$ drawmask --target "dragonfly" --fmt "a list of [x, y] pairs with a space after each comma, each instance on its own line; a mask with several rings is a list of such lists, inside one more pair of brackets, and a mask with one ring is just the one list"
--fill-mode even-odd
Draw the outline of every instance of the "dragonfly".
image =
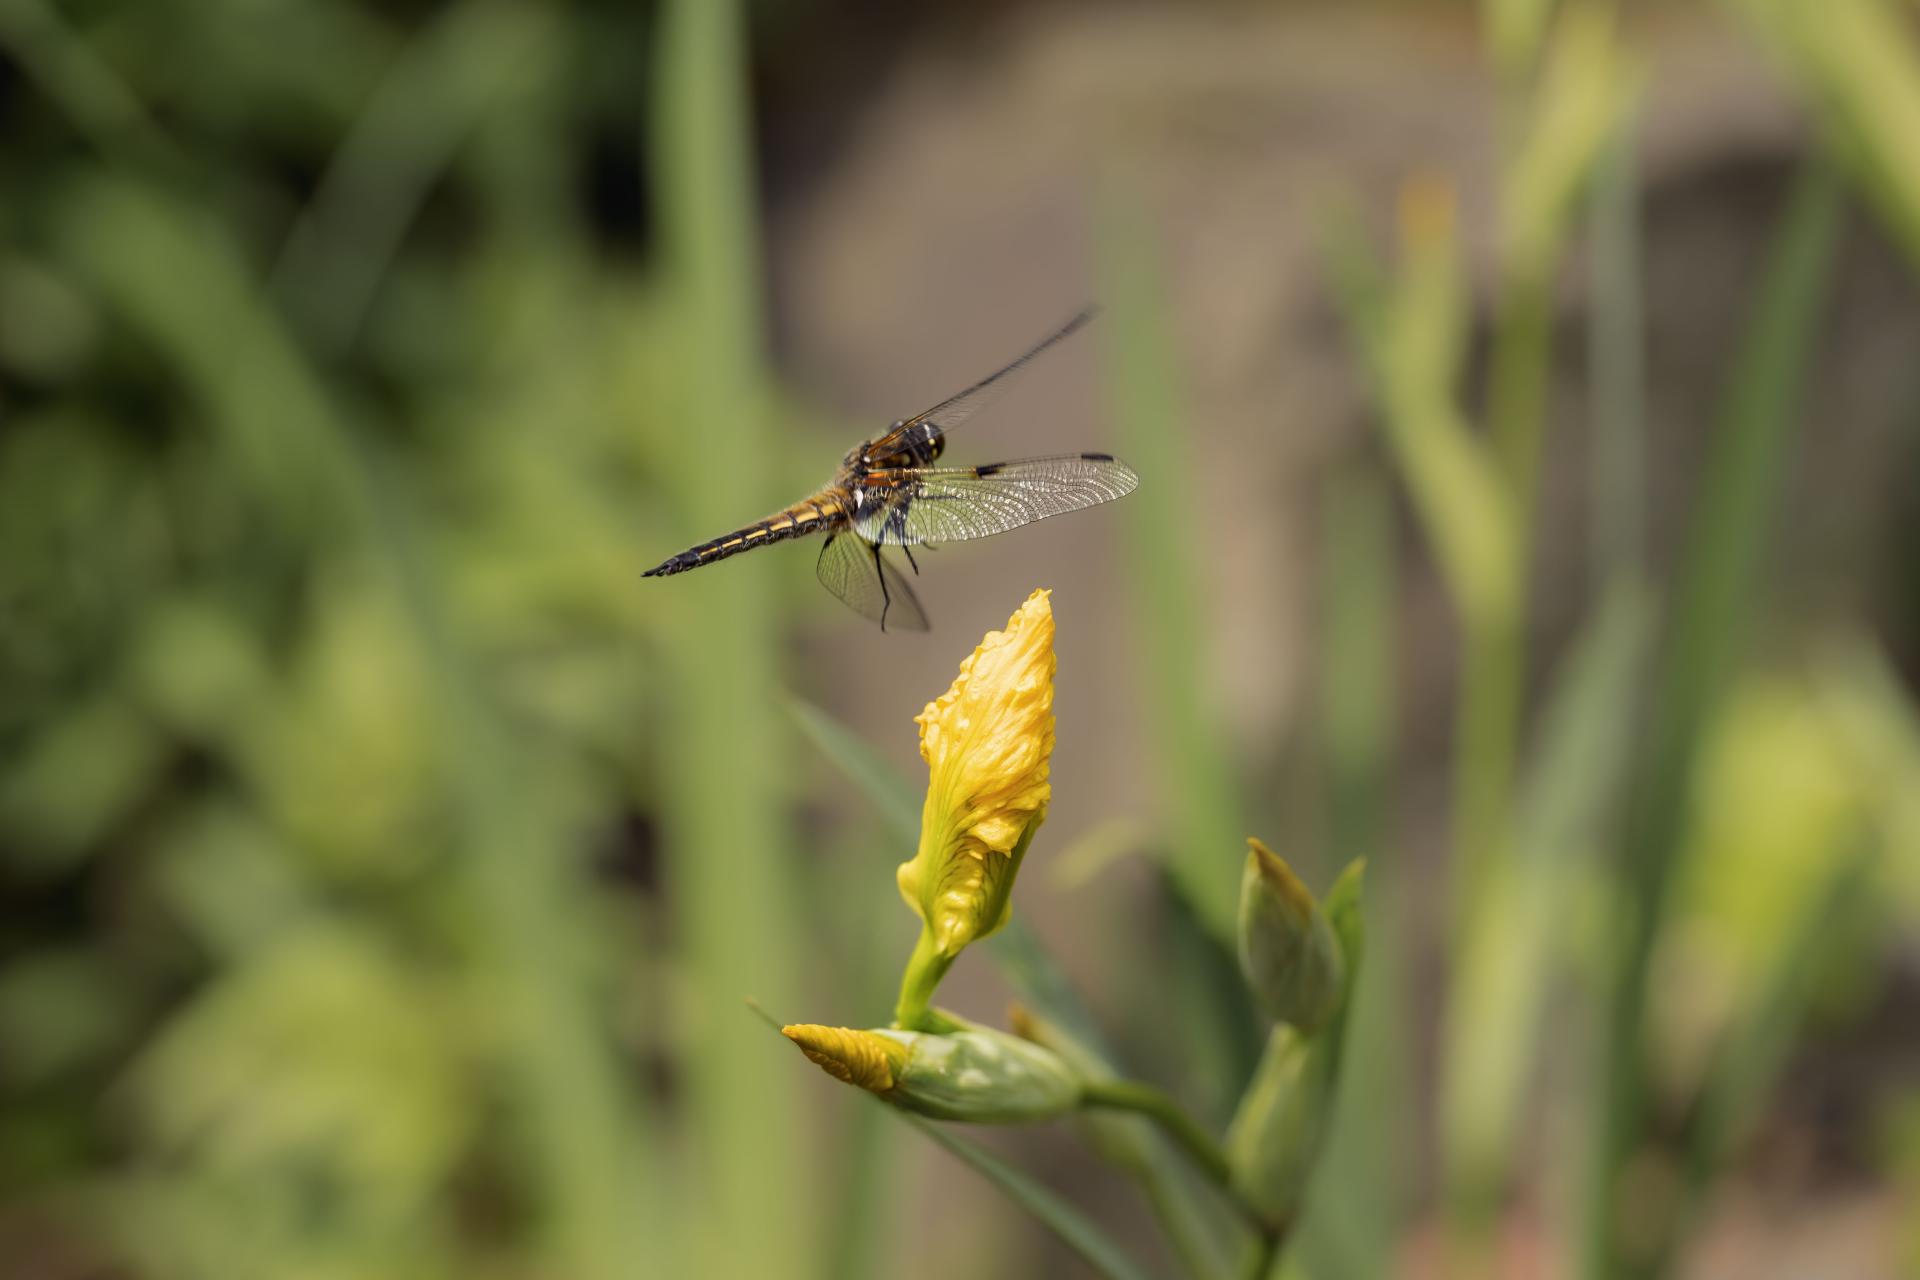
[[961, 467], [937, 467], [949, 433], [998, 397], [1017, 374], [1085, 326], [1095, 314], [1090, 307], [982, 380], [848, 450], [831, 480], [811, 495], [764, 518], [676, 554], [642, 575], [655, 578], [682, 573], [778, 542], [818, 533], [826, 535], [815, 569], [822, 585], [856, 612], [886, 628], [927, 631], [928, 616], [888, 551], [897, 547], [917, 577], [914, 549], [1000, 534], [1036, 521], [1122, 498], [1137, 487], [1138, 476], [1125, 462], [1103, 452], [1068, 453]]

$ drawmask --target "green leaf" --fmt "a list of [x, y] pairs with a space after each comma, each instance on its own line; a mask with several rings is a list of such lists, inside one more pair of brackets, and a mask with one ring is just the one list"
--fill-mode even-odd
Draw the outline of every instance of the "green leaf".
[[1510, 1166], [1540, 1044], [1537, 1038], [1557, 972], [1565, 923], [1575, 911], [1580, 869], [1606, 835], [1605, 823], [1628, 763], [1652, 615], [1646, 594], [1624, 583], [1609, 594], [1559, 676], [1544, 718], [1534, 769], [1521, 800], [1514, 856], [1491, 871], [1452, 981], [1441, 1108], [1444, 1159], [1452, 1193], [1466, 1203], [1483, 1203], [1500, 1193]]
[[985, 1149], [937, 1124], [896, 1110], [897, 1115], [993, 1183], [1014, 1203], [1030, 1214], [1087, 1263], [1095, 1272], [1109, 1280], [1147, 1280], [1148, 1275], [1099, 1227], [1043, 1185]]
[[1193, 500], [1200, 492], [1180, 397], [1177, 359], [1169, 332], [1159, 249], [1150, 226], [1134, 199], [1110, 194], [1098, 224], [1099, 262], [1111, 309], [1103, 322], [1108, 391], [1120, 451], [1150, 480], [1118, 511], [1129, 553], [1134, 611], [1144, 659], [1140, 675], [1154, 721], [1155, 773], [1169, 802], [1170, 869], [1175, 883], [1212, 934], [1224, 943], [1234, 936], [1239, 865], [1244, 826], [1224, 734], [1212, 709], [1217, 692], [1207, 686], [1209, 646], [1204, 638], [1208, 600], [1190, 516]]
[[1596, 1110], [1595, 1172], [1589, 1183], [1583, 1275], [1621, 1275], [1627, 1263], [1618, 1234], [1620, 1181], [1647, 1135], [1645, 1015], [1652, 954], [1665, 908], [1675, 849], [1684, 834], [1698, 748], [1751, 632], [1753, 581], [1765, 545], [1799, 410], [1805, 370], [1828, 291], [1842, 205], [1840, 186], [1826, 161], [1817, 159], [1801, 177], [1778, 229], [1715, 434], [1675, 593], [1676, 611], [1628, 814], [1622, 891], [1631, 933], [1622, 940], [1609, 1017], [1603, 1100]]
[[841, 770], [871, 800], [894, 837], [911, 849], [917, 842], [922, 808], [915, 798], [911, 784], [842, 723], [817, 706], [794, 697], [788, 701], [788, 709], [800, 729], [825, 758]]
[[[782, 818], [786, 787], [783, 727], [778, 720], [780, 633], [772, 562], [748, 556], [723, 574], [695, 576], [662, 595], [670, 675], [659, 734], [666, 743], [662, 819], [666, 862], [677, 892], [675, 926], [693, 1007], [720, 1007], [753, 990], [785, 1005], [797, 989], [805, 951], [795, 913], [791, 835]], [[670, 377], [666, 412], [726, 423], [731, 447], [743, 455], [727, 486], [676, 485], [674, 518], [686, 541], [738, 520], [740, 509], [778, 500], [762, 346], [764, 305], [742, 3], [677, 0], [662, 6], [656, 26], [649, 124], [662, 279], [672, 306], [678, 361]], [[691, 1070], [679, 1113], [702, 1154], [699, 1184], [681, 1180], [686, 1259], [679, 1270], [710, 1275], [772, 1275], [817, 1252], [823, 1223], [816, 1196], [824, 1192], [808, 1167], [799, 1078], [731, 1019], [695, 1019], [684, 1047]], [[691, 1230], [691, 1211], [711, 1202], [752, 1208], [754, 1230]], [[676, 431], [660, 459], [674, 474], [697, 475], [707, 441]]]

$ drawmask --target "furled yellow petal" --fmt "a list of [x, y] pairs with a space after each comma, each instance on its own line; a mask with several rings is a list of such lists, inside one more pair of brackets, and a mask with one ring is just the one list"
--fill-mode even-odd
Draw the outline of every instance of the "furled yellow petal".
[[811, 1024], [796, 1024], [783, 1027], [782, 1034], [795, 1043], [807, 1058], [837, 1079], [883, 1096], [894, 1090], [899, 1072], [905, 1067], [908, 1055], [906, 1046], [898, 1040], [876, 1032]]
[[938, 1119], [1001, 1124], [1047, 1120], [1072, 1112], [1081, 1103], [1082, 1079], [1061, 1057], [1041, 1046], [990, 1028], [955, 1021], [951, 1030], [937, 1034], [902, 1029], [862, 1030], [812, 1025], [787, 1026], [782, 1030], [811, 1060], [839, 1080], [861, 1087], [904, 1109]]
[[928, 705], [919, 717], [921, 752], [931, 770], [917, 855], [899, 868], [898, 881], [904, 899], [924, 920], [939, 954], [950, 959], [971, 941], [992, 933], [1009, 918], [1011, 887], [1026, 840], [1044, 818], [1050, 797], [1049, 764], [1053, 743], [1054, 624], [1047, 590], [1036, 590], [1011, 618], [1005, 630], [990, 632], [966, 661], [949, 691]]

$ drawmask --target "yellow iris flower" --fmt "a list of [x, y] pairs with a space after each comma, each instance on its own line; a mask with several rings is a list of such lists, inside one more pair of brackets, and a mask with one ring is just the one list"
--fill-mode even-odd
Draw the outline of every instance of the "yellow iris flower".
[[897, 1016], [902, 1026], [924, 1025], [931, 988], [965, 946], [1000, 929], [1010, 916], [1010, 892], [1029, 840], [1044, 818], [1050, 797], [1049, 766], [1054, 740], [1054, 625], [1048, 590], [1036, 590], [1011, 617], [1005, 630], [990, 632], [962, 665], [953, 686], [919, 715], [921, 753], [931, 770], [916, 856], [899, 867], [897, 880], [905, 901], [923, 920], [922, 938], [909, 967]]

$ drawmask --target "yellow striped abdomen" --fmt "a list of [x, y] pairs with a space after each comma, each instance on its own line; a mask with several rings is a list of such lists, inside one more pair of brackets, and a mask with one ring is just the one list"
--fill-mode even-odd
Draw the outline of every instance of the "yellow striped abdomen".
[[837, 528], [845, 523], [845, 504], [835, 489], [827, 489], [761, 520], [683, 551], [645, 572], [642, 576], [666, 576], [687, 571], [757, 547], [824, 530]]

